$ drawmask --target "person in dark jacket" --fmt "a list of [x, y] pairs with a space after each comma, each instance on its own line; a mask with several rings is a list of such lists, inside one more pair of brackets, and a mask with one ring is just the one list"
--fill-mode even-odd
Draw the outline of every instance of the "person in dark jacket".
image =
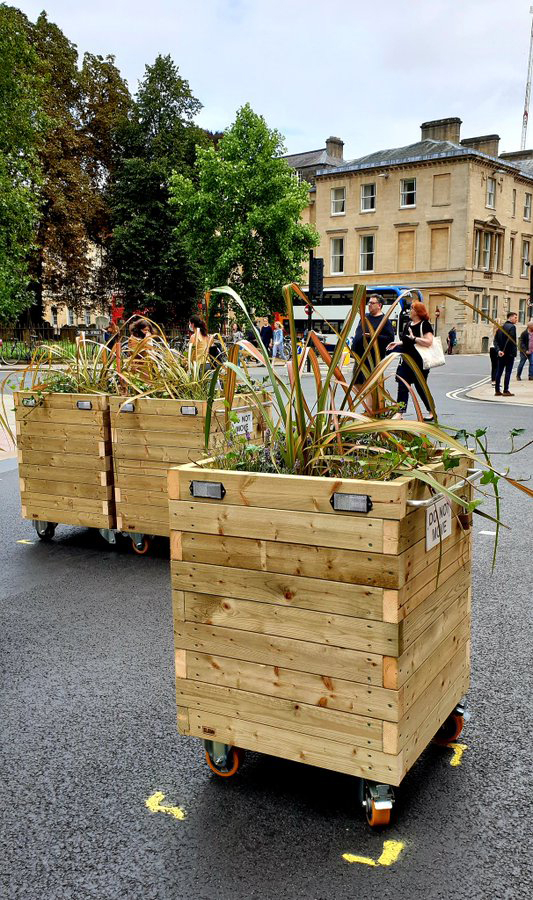
[[[499, 361], [495, 389], [495, 396], [514, 396], [509, 390], [509, 386], [513, 367], [517, 352], [516, 325], [518, 315], [514, 312], [509, 312], [505, 323], [496, 333], [494, 341], [498, 354]], [[502, 395], [501, 388], [501, 379], [503, 374], [504, 376], [504, 389]]]
[[273, 330], [267, 317], [264, 325], [261, 328], [260, 333], [261, 341], [269, 354], [272, 344], [273, 340]]
[[517, 370], [517, 381], [521, 380], [522, 371], [526, 363], [529, 362], [529, 380], [533, 380], [533, 320], [528, 323], [528, 324], [526, 329], [521, 333], [519, 341], [520, 359]]
[[[363, 336], [362, 322], [358, 324], [352, 343], [351, 349], [360, 359], [371, 338], [384, 318], [383, 308], [383, 300], [375, 295], [370, 295], [368, 302], [368, 311], [365, 317], [365, 331]], [[380, 360], [385, 357], [387, 346], [396, 339], [391, 322], [387, 321], [377, 339]], [[377, 364], [378, 360], [373, 349], [363, 364], [372, 370]], [[365, 377], [361, 371], [355, 381], [359, 384], [364, 383]], [[357, 360], [354, 364], [354, 371], [358, 364]]]

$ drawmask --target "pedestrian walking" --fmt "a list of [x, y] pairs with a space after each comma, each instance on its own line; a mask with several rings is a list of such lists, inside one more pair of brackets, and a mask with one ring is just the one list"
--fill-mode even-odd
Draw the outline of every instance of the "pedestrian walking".
[[235, 343], [244, 339], [244, 335], [242, 331], [235, 321], [232, 325], [232, 335], [231, 333], [232, 341]]
[[447, 349], [448, 355], [453, 355], [453, 350], [457, 343], [457, 334], [455, 325], [452, 325], [448, 333], [447, 338]]
[[517, 381], [521, 380], [522, 371], [527, 361], [529, 361], [529, 380], [533, 380], [533, 319], [527, 325], [526, 329], [521, 333], [519, 342], [520, 358], [517, 370]]
[[204, 364], [208, 361], [210, 342], [205, 321], [199, 316], [195, 314], [190, 316], [188, 325], [190, 333], [188, 350], [189, 362], [195, 363]]
[[273, 360], [278, 357], [286, 361], [286, 357], [284, 345], [284, 336], [283, 327], [279, 321], [274, 323], [272, 350], [272, 358]]
[[396, 380], [398, 384], [397, 402], [401, 409], [394, 418], [402, 418], [407, 406], [409, 398], [408, 384], [415, 387], [428, 413], [423, 420], [430, 422], [435, 420], [422, 383], [411, 367], [404, 359], [408, 357], [413, 360], [421, 371], [423, 380], [427, 383], [428, 369], [424, 369], [423, 360], [416, 346], [429, 347], [433, 344], [434, 334], [425, 304], [415, 301], [411, 306], [409, 313], [410, 323], [405, 326], [400, 342], [395, 341], [389, 344], [386, 348], [388, 352], [395, 351], [401, 352], [402, 359], [396, 373]]
[[[509, 390], [511, 376], [514, 363], [517, 353], [516, 324], [518, 316], [515, 312], [509, 312], [505, 323], [497, 332], [495, 336], [495, 343], [498, 353], [499, 360], [495, 388], [495, 396], [515, 396]], [[504, 376], [504, 389], [502, 394], [501, 387], [501, 379], [503, 374]]]
[[[376, 295], [371, 295], [368, 300], [368, 310], [364, 321], [365, 329], [364, 334], [361, 320], [356, 329], [351, 348], [360, 360], [373, 335], [385, 317], [382, 309], [384, 301]], [[377, 339], [377, 354], [374, 347], [366, 359], [364, 365], [371, 370], [377, 365], [378, 361], [386, 355], [388, 345], [396, 339], [391, 322], [387, 320]], [[359, 372], [355, 380], [356, 384], [362, 384], [366, 380], [363, 372]], [[354, 374], [358, 365], [358, 360], [354, 361]]]
[[273, 340], [273, 330], [267, 317], [265, 320], [265, 324], [261, 327], [260, 334], [261, 340], [267, 352], [270, 353], [271, 348]]

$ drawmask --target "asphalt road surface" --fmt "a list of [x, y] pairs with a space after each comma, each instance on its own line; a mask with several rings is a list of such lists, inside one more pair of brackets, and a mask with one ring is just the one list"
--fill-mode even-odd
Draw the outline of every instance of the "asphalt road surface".
[[[126, 543], [110, 549], [94, 531], [60, 527], [52, 544], [39, 543], [30, 524], [20, 519], [16, 462], [0, 461], [0, 631], [1, 665], [0, 896], [9, 900], [123, 900], [214, 900], [346, 900], [360, 897], [401, 900], [444, 898], [530, 898], [533, 888], [531, 857], [531, 697], [533, 501], [506, 489], [503, 517], [511, 528], [501, 537], [498, 566], [492, 574], [490, 524], [476, 518], [475, 533], [472, 683], [468, 698], [470, 717], [460, 741], [465, 745], [460, 765], [452, 766], [453, 750], [430, 746], [399, 789], [393, 826], [382, 832], [370, 832], [357, 805], [357, 779], [257, 754], [249, 754], [240, 774], [227, 782], [210, 775], [198, 740], [179, 737], [176, 730], [168, 545], [161, 540], [150, 557], [134, 557]], [[489, 427], [491, 447], [503, 452], [510, 427], [525, 427], [533, 437], [533, 409], [448, 399], [445, 395], [486, 375], [487, 357], [456, 357], [430, 377], [442, 421], [459, 428]], [[525, 478], [533, 472], [533, 451], [529, 448], [513, 460], [514, 473]], [[387, 865], [379, 862], [386, 841], [395, 841]], [[508, 458], [497, 455], [497, 464], [504, 467]], [[367, 859], [350, 862], [343, 854]]]

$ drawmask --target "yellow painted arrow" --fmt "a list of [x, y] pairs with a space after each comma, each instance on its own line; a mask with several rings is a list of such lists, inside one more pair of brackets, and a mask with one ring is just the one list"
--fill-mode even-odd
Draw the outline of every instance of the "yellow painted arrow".
[[450, 765], [454, 767], [460, 766], [462, 761], [462, 757], [464, 752], [468, 748], [466, 744], [456, 743], [450, 743], [448, 746], [454, 750], [453, 758], [450, 761]]
[[393, 864], [397, 861], [405, 846], [403, 842], [390, 840], [384, 842], [383, 846], [383, 850], [377, 861], [371, 858], [359, 856], [347, 853], [343, 854], [343, 859], [350, 863], [356, 863], [368, 865], [373, 867], [382, 866], [389, 866]]
[[183, 820], [186, 816], [186, 812], [182, 807], [176, 806], [163, 805], [162, 802], [165, 798], [165, 793], [158, 791], [145, 800], [145, 806], [153, 813], [161, 812], [170, 815], [179, 820]]

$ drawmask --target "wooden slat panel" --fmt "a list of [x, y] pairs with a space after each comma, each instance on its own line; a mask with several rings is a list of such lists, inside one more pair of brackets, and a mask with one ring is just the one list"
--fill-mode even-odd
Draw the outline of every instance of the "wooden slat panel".
[[157, 494], [167, 505], [167, 483], [164, 474], [158, 475], [154, 473], [147, 475], [138, 474], [136, 475], [117, 472], [115, 466], [115, 484], [119, 485], [121, 490], [144, 494], [148, 492], [153, 497]]
[[99, 425], [102, 421], [103, 413], [98, 410], [63, 409], [40, 407], [29, 408], [22, 406], [16, 407], [16, 420], [22, 422], [43, 423], [53, 423], [69, 425], [74, 425], [78, 427], [95, 426]]
[[152, 535], [168, 537], [170, 532], [166, 519], [157, 519], [157, 512], [147, 508], [146, 515], [129, 516], [125, 514], [118, 503], [117, 508], [117, 527], [121, 530]]
[[27, 508], [37, 509], [41, 507], [49, 509], [57, 507], [68, 510], [72, 510], [78, 513], [86, 512], [99, 514], [109, 514], [110, 501], [106, 500], [80, 497], [72, 498], [63, 496], [59, 497], [51, 495], [21, 492], [21, 503]]
[[38, 394], [31, 391], [18, 391], [13, 393], [14, 401], [16, 407], [20, 406], [26, 410], [32, 408], [28, 407], [23, 407], [23, 398], [35, 398], [39, 404], [41, 408], [58, 410], [65, 409], [77, 410], [77, 405], [78, 401], [87, 401], [91, 402], [93, 410], [99, 410], [103, 411], [108, 409], [108, 396], [104, 394], [87, 394], [49, 393]]
[[51, 453], [43, 451], [19, 450], [18, 456], [19, 460], [23, 465], [47, 467], [61, 467], [73, 469], [81, 468], [98, 472], [111, 470], [112, 466], [112, 462], [111, 457], [105, 457], [101, 458], [94, 455], [94, 452], [86, 455], [69, 453]]
[[398, 757], [336, 741], [330, 741], [323, 738], [313, 738], [283, 729], [255, 723], [250, 723], [206, 712], [199, 712], [189, 709], [189, 734], [205, 739], [207, 737], [214, 740], [331, 770], [364, 777], [394, 785], [399, 785], [403, 763], [401, 753]]
[[[99, 441], [110, 439], [109, 428], [106, 424], [96, 425], [68, 424], [49, 422], [40, 422], [29, 419], [23, 419], [16, 422], [17, 435], [22, 435], [27, 436], [32, 435], [37, 438], [44, 437], [51, 437], [60, 440], [68, 440], [68, 438]], [[39, 450], [39, 441], [36, 439], [34, 448]]]
[[410, 744], [418, 729], [439, 703], [442, 696], [469, 672], [468, 642], [465, 642], [442, 668], [436, 677], [395, 727], [397, 731], [397, 746], [392, 745], [385, 748], [387, 752], [396, 753]]
[[[183, 450], [192, 449], [204, 453], [204, 442], [203, 435], [197, 432], [180, 432], [162, 431], [157, 429], [157, 422], [154, 422], [154, 430], [123, 429], [112, 425], [111, 433], [113, 442], [119, 446], [126, 445], [139, 447], [147, 445], [149, 446], [176, 447]], [[209, 440], [212, 448], [217, 438], [213, 437]]]
[[282, 728], [320, 738], [331, 739], [377, 750], [383, 750], [383, 728], [380, 720], [332, 710], [250, 692], [177, 678], [176, 683], [177, 702], [179, 706], [195, 710], [208, 710], [219, 715]]
[[430, 595], [401, 621], [399, 628], [400, 634], [400, 647], [402, 652], [440, 615], [448, 605], [467, 592], [471, 582], [470, 571], [469, 567], [463, 567], [441, 583], [435, 592]]
[[28, 506], [22, 508], [22, 516], [29, 519], [56, 522], [60, 524], [89, 527], [102, 528], [108, 528], [113, 527], [113, 517], [109, 515], [91, 513], [84, 511], [78, 513], [70, 509], [59, 507], [43, 507], [39, 505], [38, 507]]
[[104, 500], [111, 499], [113, 492], [113, 488], [110, 484], [106, 486], [81, 483], [66, 483], [59, 481], [54, 481], [42, 479], [21, 478], [21, 492], [52, 495], [60, 498], [64, 496], [71, 497], [81, 497], [99, 499]]
[[403, 574], [398, 569], [400, 557], [295, 544], [239, 538], [218, 537], [213, 535], [197, 535], [184, 532], [182, 536], [182, 551], [184, 560], [199, 563], [208, 563], [221, 566], [231, 566], [324, 579], [331, 579], [342, 582], [396, 588], [403, 582]]
[[190, 461], [201, 456], [201, 450], [196, 451], [192, 448], [166, 447], [143, 445], [136, 446], [129, 444], [115, 444], [113, 448], [113, 452], [116, 459], [125, 459], [130, 460], [135, 459], [153, 461], [165, 462], [169, 465], [175, 465]]
[[471, 623], [470, 616], [466, 616], [464, 620], [449, 633], [433, 652], [405, 683], [399, 692], [399, 701], [402, 715], [406, 713], [414, 703], [423, 693], [445, 664], [453, 657], [460, 647], [464, 646], [470, 640], [470, 629]]
[[219, 503], [208, 505], [189, 500], [185, 501], [170, 501], [170, 517], [171, 527], [178, 530], [215, 535], [239, 536], [300, 544], [308, 543], [324, 547], [343, 548], [349, 550], [371, 551], [375, 553], [383, 553], [383, 520], [370, 517], [364, 519], [339, 517], [315, 513], [280, 510], [268, 508], [256, 509]]
[[459, 678], [441, 698], [430, 714], [411, 738], [403, 753], [403, 761], [404, 773], [409, 770], [434, 736], [456, 705], [467, 691], [469, 683], [469, 675], [466, 671]]
[[105, 485], [112, 483], [112, 472], [103, 470], [93, 471], [83, 466], [71, 469], [55, 467], [43, 465], [23, 465], [19, 465], [19, 475], [23, 478], [38, 480], [44, 480], [52, 482], [56, 481], [62, 484], [71, 483], [79, 483]]
[[362, 683], [382, 686], [382, 656], [303, 641], [250, 633], [234, 629], [174, 622], [175, 648], [218, 655], [276, 666], [282, 666], [329, 677], [337, 677]]
[[[199, 435], [199, 441], [202, 441], [205, 425], [204, 417], [182, 416], [147, 416], [124, 412], [117, 415], [111, 415], [111, 427], [120, 433], [131, 430], [139, 433], [146, 432], [153, 432], [178, 434], [183, 433]], [[212, 422], [212, 432], [225, 431], [224, 418], [223, 414], [214, 414]]]
[[89, 455], [103, 458], [107, 456], [111, 457], [111, 443], [106, 443], [93, 438], [86, 439], [80, 438], [59, 439], [53, 436], [42, 436], [28, 435], [24, 433], [19, 435], [17, 441], [18, 450], [48, 453], [56, 455], [61, 454]]
[[258, 572], [253, 570], [177, 561], [173, 559], [171, 566], [174, 588], [199, 593], [215, 593], [230, 598], [254, 600], [262, 602], [278, 603], [283, 605], [382, 621], [382, 589], [284, 574]]
[[[114, 456], [114, 465], [115, 471], [121, 476], [126, 475], [141, 476], [145, 477], [152, 476], [160, 477], [166, 479], [168, 471], [168, 464], [156, 461], [116, 459]], [[165, 484], [165, 493], [167, 488]]]
[[400, 591], [399, 601], [400, 605], [400, 617], [403, 618], [411, 612], [457, 571], [462, 568], [470, 566], [472, 537], [465, 534], [458, 543], [452, 545], [446, 550], [446, 543], [443, 544], [443, 551], [439, 570], [438, 561], [431, 566], [426, 567], [413, 577], [409, 578]]
[[134, 509], [140, 506], [159, 507], [164, 510], [164, 515], [168, 520], [168, 502], [164, 493], [155, 491], [131, 490], [127, 488], [120, 487], [115, 489], [116, 499], [126, 508], [130, 508]]
[[[343, 517], [367, 517], [364, 513], [340, 513], [333, 510], [330, 502], [333, 492], [366, 494], [371, 496], [374, 506], [371, 517], [394, 519], [401, 519], [406, 513], [407, 485], [399, 480], [385, 483], [344, 479], [322, 479], [304, 476], [239, 473], [212, 469], [203, 469], [193, 466], [169, 473], [169, 497], [175, 500], [190, 500], [189, 486], [191, 479], [205, 481], [223, 481], [226, 491], [223, 503], [230, 505], [267, 508], [272, 508], [272, 497], [276, 498], [276, 508], [307, 512], [318, 512]], [[200, 502], [210, 505], [213, 501], [205, 500]]]
[[273, 635], [318, 643], [320, 645], [331, 645], [391, 656], [398, 655], [398, 629], [396, 625], [362, 619], [245, 600], [233, 599], [205, 594], [185, 593], [185, 615], [187, 621], [206, 625], [221, 626], [267, 635]]
[[470, 610], [470, 590], [447, 607], [444, 611], [409, 647], [399, 658], [385, 658], [383, 686], [394, 689], [401, 687], [407, 680], [437, 648], [444, 638], [448, 634], [462, 622], [468, 622], [465, 618]]

